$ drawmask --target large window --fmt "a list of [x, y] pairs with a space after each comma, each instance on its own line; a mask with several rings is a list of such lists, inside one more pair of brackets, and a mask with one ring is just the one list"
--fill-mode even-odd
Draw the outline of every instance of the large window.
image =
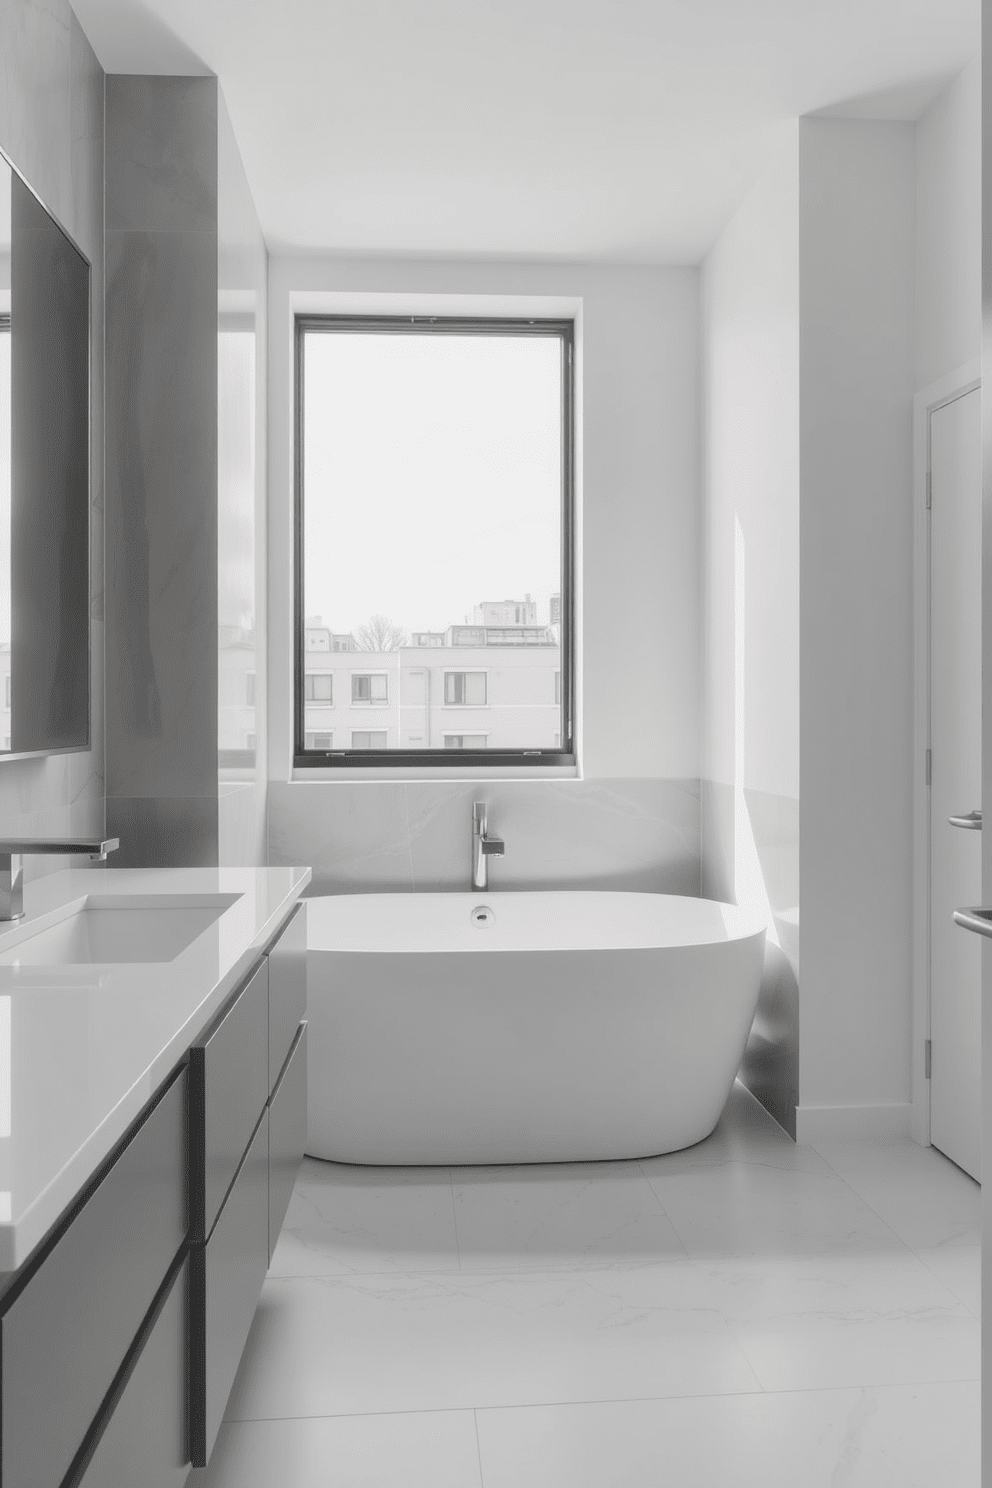
[[[567, 321], [301, 316], [296, 319], [297, 466], [295, 764], [430, 762], [452, 750], [485, 755], [487, 762], [569, 763], [574, 759], [572, 716], [572, 323]], [[327, 746], [315, 715], [324, 698], [306, 658], [335, 651], [350, 676], [344, 749]], [[472, 731], [453, 732], [451, 709], [485, 709]], [[361, 720], [372, 707], [382, 719], [374, 730]]]

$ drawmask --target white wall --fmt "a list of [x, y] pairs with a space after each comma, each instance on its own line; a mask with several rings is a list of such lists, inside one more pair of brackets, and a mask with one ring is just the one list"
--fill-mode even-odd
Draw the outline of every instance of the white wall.
[[915, 322], [916, 128], [909, 124], [807, 118], [800, 122], [801, 572], [801, 870], [803, 903], [799, 1136], [825, 1134], [834, 1107], [861, 1110], [865, 1131], [881, 1108], [899, 1107], [909, 1121], [911, 1008], [912, 718], [912, 398], [916, 373]]
[[[267, 250], [223, 93], [218, 89], [218, 300], [221, 316], [236, 311], [241, 329], [254, 335], [255, 380], [252, 390], [225, 379], [219, 359], [219, 403], [222, 425], [229, 437], [218, 442], [218, 619], [221, 638], [218, 673], [220, 707], [219, 738], [224, 742], [224, 682], [240, 684], [240, 702], [245, 702], [243, 671], [256, 672], [254, 715], [245, 717], [256, 737], [255, 762], [220, 767], [218, 785], [218, 860], [221, 865], [265, 864], [267, 856], [266, 671], [267, 564], [266, 353]], [[236, 626], [244, 632], [233, 655], [226, 650], [226, 638]]]
[[744, 1062], [742, 1078], [783, 1125], [794, 1133], [798, 1098], [799, 716], [799, 204], [798, 123], [794, 123], [705, 261], [702, 282], [703, 397], [705, 441], [704, 526], [704, 663], [702, 839], [704, 893], [748, 906], [763, 915], [769, 928], [766, 967], [758, 1013]]
[[[444, 870], [432, 838], [449, 803], [464, 794], [462, 786], [438, 780], [427, 788], [426, 811], [407, 812], [402, 781], [385, 775], [371, 784], [350, 778], [290, 785], [291, 763], [291, 343], [293, 309], [328, 307], [327, 295], [351, 295], [354, 308], [436, 308], [519, 312], [528, 299], [577, 308], [579, 331], [580, 540], [578, 557], [580, 781], [509, 781], [499, 790], [503, 812], [518, 813], [521, 835], [538, 796], [545, 809], [565, 791], [589, 805], [591, 789], [605, 784], [595, 810], [616, 813], [616, 832], [602, 832], [604, 860], [597, 871], [595, 837], [582, 845], [582, 879], [633, 877], [646, 887], [699, 887], [698, 808], [699, 745], [698, 272], [693, 269], [647, 269], [511, 263], [354, 261], [273, 257], [269, 277], [270, 456], [269, 837], [271, 862], [289, 862], [327, 840], [335, 862], [315, 863], [317, 885], [408, 884], [411, 831], [432, 865], [430, 883]], [[569, 881], [569, 861], [533, 853], [500, 866], [523, 881]], [[633, 815], [651, 821], [654, 846], [645, 863], [640, 829], [632, 832], [629, 860], [623, 855], [623, 823]], [[458, 854], [450, 867], [456, 884], [465, 874]], [[626, 724], [616, 725], [620, 700]], [[401, 818], [416, 825], [393, 830]]]
[[976, 57], [924, 114], [917, 124], [917, 319], [916, 388], [923, 389], [981, 354], [981, 59]]
[[794, 798], [799, 796], [799, 343], [798, 126], [794, 126], [714, 247], [704, 264], [702, 302], [706, 447], [706, 526], [705, 679], [703, 775], [726, 785], [735, 781], [735, 518], [742, 526], [745, 571], [745, 784], [751, 788]]

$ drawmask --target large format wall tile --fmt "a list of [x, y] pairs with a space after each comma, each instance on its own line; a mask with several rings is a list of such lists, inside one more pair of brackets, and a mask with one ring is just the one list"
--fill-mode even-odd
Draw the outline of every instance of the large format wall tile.
[[70, 62], [72, 13], [67, 0], [0, 0], [0, 144], [48, 207], [71, 231], [73, 226], [72, 155], [70, 144]]
[[488, 802], [490, 831], [506, 840], [506, 856], [490, 861], [490, 884], [495, 890], [545, 886], [648, 891], [695, 895], [700, 891], [698, 782], [620, 778], [608, 781], [392, 782], [269, 782], [269, 854], [271, 864], [308, 864], [315, 870], [310, 893], [467, 890], [470, 886], [472, 802], [482, 798]]
[[203, 233], [120, 233], [107, 233], [107, 430], [109, 455], [107, 477], [107, 672], [108, 791], [118, 796], [216, 794], [216, 552], [216, 240]]
[[310, 893], [413, 890], [413, 878], [405, 789], [403, 782], [366, 782], [340, 791], [332, 784], [329, 796], [324, 782], [287, 785], [269, 781], [268, 844], [270, 865], [302, 864], [314, 868]]
[[107, 831], [120, 838], [120, 847], [113, 857], [113, 867], [170, 866], [215, 866], [217, 861], [218, 821], [218, 801], [215, 794], [195, 797], [171, 796], [124, 798], [108, 796], [106, 803]]
[[193, 77], [156, 77], [113, 75], [107, 83], [108, 118], [113, 121], [107, 136], [107, 176], [106, 219], [108, 229], [174, 232], [202, 232], [215, 239], [217, 230], [217, 128], [218, 86], [215, 78]]

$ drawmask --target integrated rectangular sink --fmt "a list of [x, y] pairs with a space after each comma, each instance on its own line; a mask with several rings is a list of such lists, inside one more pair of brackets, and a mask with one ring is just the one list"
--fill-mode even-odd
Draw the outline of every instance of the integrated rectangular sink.
[[106, 963], [161, 963], [175, 960], [235, 902], [239, 895], [216, 895], [198, 903], [190, 897], [139, 899], [129, 906], [122, 896], [89, 896], [83, 908], [0, 953], [0, 966], [49, 966]]

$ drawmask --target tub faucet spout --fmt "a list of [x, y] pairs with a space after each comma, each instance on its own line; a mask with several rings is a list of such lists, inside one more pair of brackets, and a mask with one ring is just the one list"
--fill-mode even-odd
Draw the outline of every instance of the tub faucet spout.
[[473, 838], [472, 887], [476, 890], [485, 890], [488, 885], [488, 857], [505, 855], [505, 843], [501, 838], [490, 836], [487, 830], [487, 806], [485, 802], [478, 801], [473, 804]]

